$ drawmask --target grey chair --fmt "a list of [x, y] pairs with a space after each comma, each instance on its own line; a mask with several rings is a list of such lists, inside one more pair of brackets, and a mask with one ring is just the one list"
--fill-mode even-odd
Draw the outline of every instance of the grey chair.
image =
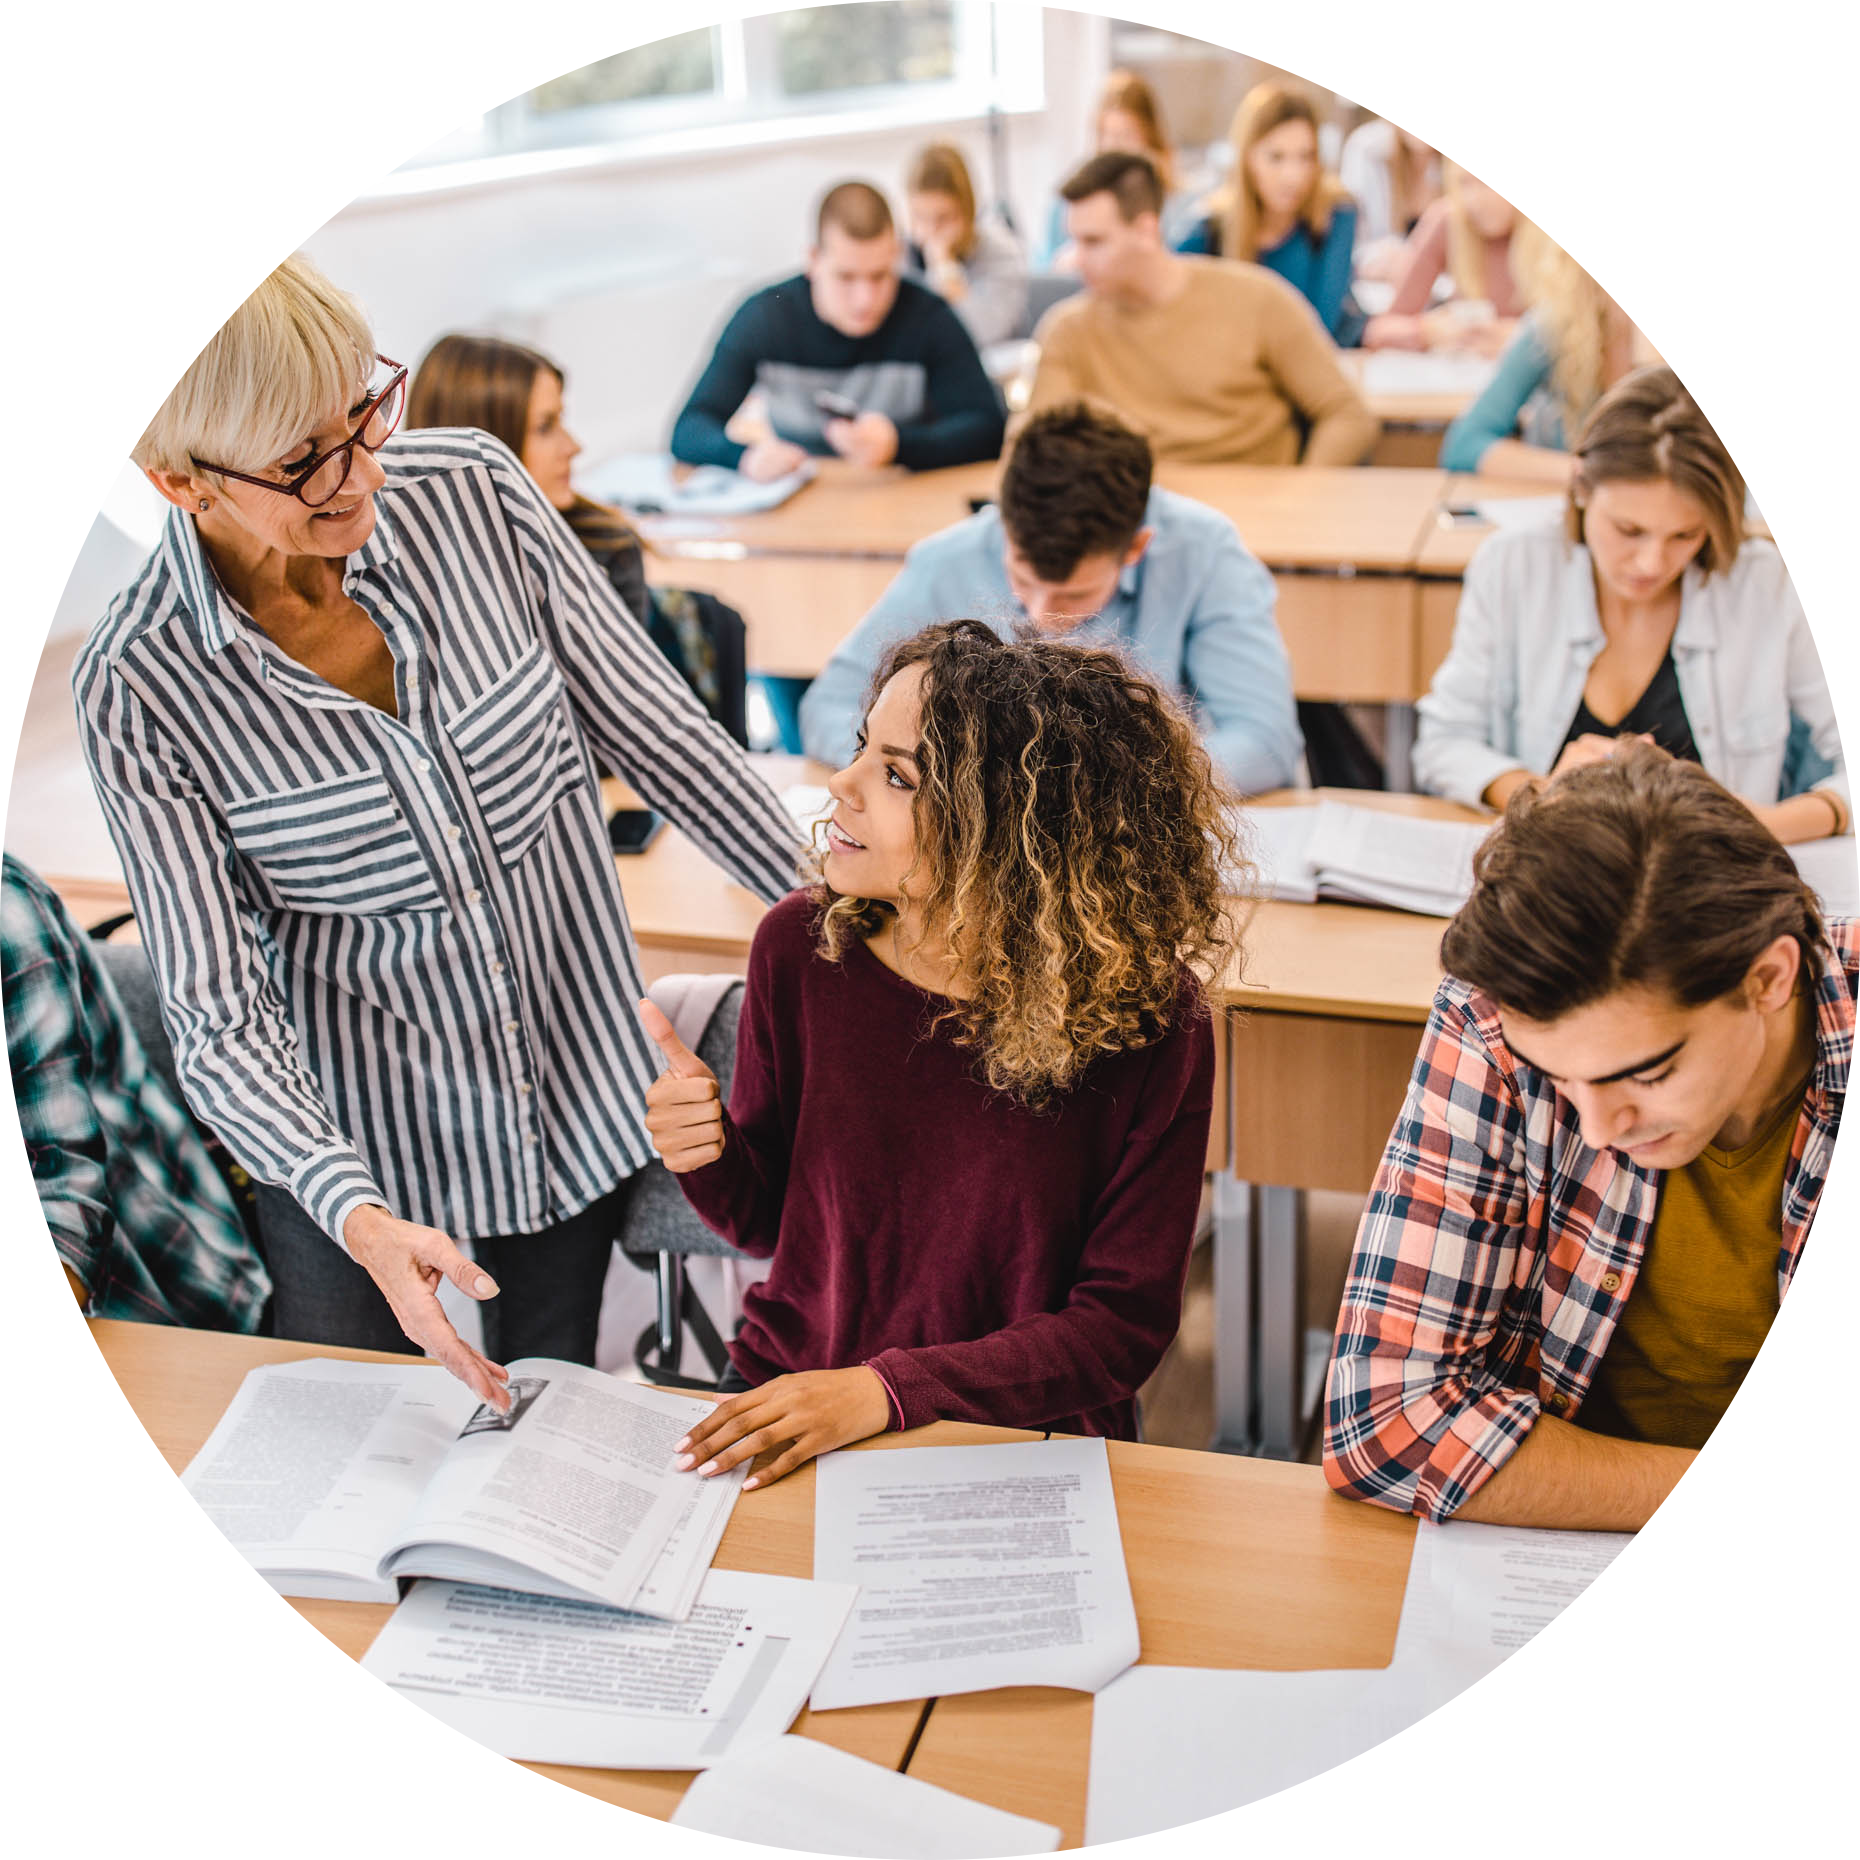
[[[635, 1367], [649, 1380], [672, 1386], [714, 1388], [728, 1361], [725, 1343], [685, 1273], [685, 1260], [694, 1255], [734, 1257], [734, 1249], [710, 1231], [691, 1208], [674, 1177], [656, 1159], [637, 1174], [616, 1243], [634, 1265], [655, 1275], [657, 1284], [657, 1320], [642, 1331], [634, 1350]], [[720, 1093], [728, 1100], [743, 992], [740, 982], [723, 995], [694, 1048], [717, 1077]], [[709, 1381], [678, 1373], [687, 1325], [712, 1371]]]

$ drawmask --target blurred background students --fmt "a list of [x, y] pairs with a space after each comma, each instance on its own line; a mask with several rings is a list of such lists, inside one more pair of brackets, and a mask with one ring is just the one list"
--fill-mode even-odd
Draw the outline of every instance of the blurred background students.
[[[1521, 220], [1514, 206], [1456, 163], [1443, 162], [1444, 193], [1425, 210], [1407, 244], [1388, 310], [1369, 319], [1362, 341], [1369, 348], [1473, 347], [1492, 354], [1509, 339], [1525, 305], [1512, 268], [1513, 235]], [[1431, 310], [1443, 272], [1451, 284], [1451, 296], [1438, 310]]]
[[[815, 236], [804, 272], [751, 294], [731, 316], [673, 428], [670, 451], [685, 463], [722, 465], [761, 481], [786, 476], [810, 453], [837, 454], [859, 465], [927, 469], [993, 458], [999, 453], [1005, 414], [966, 328], [951, 307], [927, 287], [899, 276], [900, 249], [889, 205], [876, 187], [849, 180], [828, 190], [817, 208]], [[770, 432], [747, 445], [725, 431], [753, 389], [760, 391]]]
[[972, 178], [962, 152], [951, 143], [929, 143], [914, 157], [906, 178], [907, 220], [910, 237], [905, 274], [926, 284], [954, 308], [981, 351], [1016, 335], [1027, 308], [1027, 266], [1019, 239], [995, 217], [980, 215]]
[[1348, 347], [1360, 340], [1364, 319], [1350, 294], [1357, 212], [1338, 179], [1323, 169], [1315, 107], [1305, 94], [1272, 82], [1249, 90], [1236, 112], [1231, 126], [1232, 168], [1228, 182], [1210, 202], [1208, 211], [1177, 249], [1257, 263], [1282, 276], [1310, 302], [1331, 338]]
[[[1616, 754], [1620, 735], [1645, 736], [1678, 759], [1699, 762], [1785, 843], [1845, 833], [1852, 820], [1833, 707], [1801, 606], [1773, 544], [1744, 535], [1745, 483], [1722, 443], [1670, 368], [1637, 371], [1602, 397], [1576, 440], [1565, 521], [1554, 527], [1499, 532], [1481, 546], [1467, 569], [1451, 649], [1421, 702], [1413, 771], [1422, 789], [1502, 808], [1518, 789]], [[1799, 718], [1827, 772], [1810, 792], [1790, 795], [1784, 773], [1793, 716]]]
[[1511, 241], [1511, 261], [1526, 313], [1485, 391], [1446, 429], [1439, 461], [1446, 470], [1535, 479], [1555, 485], [1567, 485], [1575, 469], [1566, 442], [1604, 391], [1638, 364], [1658, 359], [1622, 310], [1571, 257], [1530, 222], [1520, 222]]
[[1344, 141], [1338, 163], [1341, 183], [1358, 208], [1358, 274], [1368, 277], [1391, 277], [1399, 265], [1402, 246], [1429, 205], [1442, 190], [1441, 164], [1435, 149], [1410, 132], [1379, 118], [1359, 125]]
[[1258, 266], [1172, 252], [1161, 237], [1161, 181], [1147, 156], [1109, 153], [1088, 159], [1061, 188], [1085, 290], [1051, 308], [1036, 331], [1041, 356], [1029, 396], [1030, 411], [1083, 397], [1104, 401], [1148, 438], [1158, 458], [1275, 464], [1350, 465], [1363, 461], [1381, 431], [1308, 304], [1282, 280]]
[[538, 351], [499, 338], [455, 333], [440, 338], [424, 357], [410, 385], [408, 427], [475, 427], [504, 441], [596, 561], [628, 609], [715, 717], [739, 743], [745, 743], [745, 639], [742, 617], [710, 596], [647, 587], [642, 541], [620, 511], [578, 494], [571, 481], [571, 465], [582, 449], [564, 421], [565, 376], [560, 366]]
[[[1100, 94], [1093, 127], [1093, 153], [1136, 153], [1148, 156], [1156, 168], [1164, 195], [1159, 217], [1166, 241], [1172, 245], [1189, 236], [1203, 211], [1200, 195], [1182, 185], [1179, 160], [1153, 89], [1143, 77], [1124, 69], [1109, 72]], [[1055, 196], [1035, 268], [1042, 271], [1075, 269], [1066, 222], [1066, 204], [1062, 196]]]

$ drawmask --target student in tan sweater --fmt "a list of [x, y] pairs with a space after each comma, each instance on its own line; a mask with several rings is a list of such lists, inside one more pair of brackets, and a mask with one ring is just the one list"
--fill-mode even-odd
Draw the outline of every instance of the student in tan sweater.
[[1142, 155], [1111, 151], [1087, 160], [1060, 189], [1085, 291], [1052, 307], [1035, 333], [1041, 352], [1027, 412], [1081, 396], [1104, 401], [1148, 437], [1158, 459], [1342, 466], [1360, 464], [1377, 441], [1379, 424], [1340, 365], [1334, 346], [1300, 293], [1261, 266], [1174, 254], [1160, 235], [1161, 185], [1154, 166]]

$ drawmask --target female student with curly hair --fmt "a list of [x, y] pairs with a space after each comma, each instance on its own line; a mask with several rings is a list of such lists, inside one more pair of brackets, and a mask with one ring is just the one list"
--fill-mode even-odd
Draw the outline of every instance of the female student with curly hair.
[[1203, 989], [1234, 947], [1225, 876], [1238, 862], [1222, 789], [1185, 713], [1115, 653], [1046, 640], [1004, 642], [980, 621], [958, 619], [901, 641], [881, 667], [857, 757], [828, 784], [838, 804], [814, 856], [815, 884], [772, 908], [752, 945], [730, 1104], [649, 1003], [641, 1008], [670, 1065], [648, 1112], [654, 1143], [705, 1222], [746, 1253], [775, 1260], [768, 1280], [750, 1290], [732, 1357], [740, 1388], [689, 1436], [682, 1463], [722, 1471], [771, 1446], [785, 1449], [753, 1482], [767, 1484], [813, 1456], [875, 1433], [945, 1418], [1134, 1438], [1136, 1393], [1176, 1332], [1213, 1104], [1213, 1037]]
[[1212, 200], [1208, 212], [1178, 250], [1257, 263], [1277, 273], [1308, 299], [1332, 338], [1347, 346], [1359, 341], [1365, 321], [1350, 292], [1357, 211], [1340, 182], [1323, 168], [1315, 107], [1305, 95], [1270, 81], [1256, 86], [1242, 99], [1231, 124], [1232, 178]]

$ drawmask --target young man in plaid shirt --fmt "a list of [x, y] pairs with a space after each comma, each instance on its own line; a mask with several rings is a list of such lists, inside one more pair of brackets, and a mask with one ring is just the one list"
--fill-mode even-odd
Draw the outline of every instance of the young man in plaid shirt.
[[1673, 1487], [1737, 1390], [1791, 1280], [1819, 1199], [1845, 1094], [1860, 981], [1860, 923], [1824, 919], [1786, 851], [1742, 804], [1699, 769], [1638, 742], [1517, 799], [1477, 857], [1475, 889], [1441, 945], [1446, 972], [1356, 1240], [1328, 1378], [1324, 1464], [1335, 1490], [1428, 1518], [1605, 1530], [1636, 1530]]

